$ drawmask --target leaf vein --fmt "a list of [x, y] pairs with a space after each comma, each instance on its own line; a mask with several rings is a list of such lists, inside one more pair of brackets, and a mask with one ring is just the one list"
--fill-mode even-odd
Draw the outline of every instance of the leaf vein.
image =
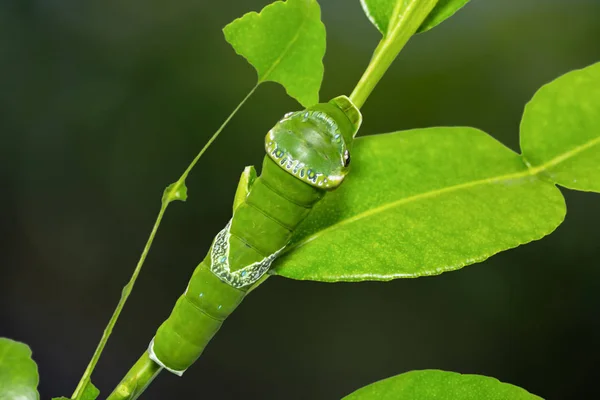
[[377, 214], [401, 205], [411, 203], [416, 201], [441, 195], [486, 184], [497, 183], [522, 178], [529, 176], [535, 176], [534, 169], [529, 169], [522, 172], [497, 176], [469, 182], [421, 193], [381, 205], [358, 214], [352, 217], [342, 220], [337, 223], [332, 225], [309, 236], [303, 240], [285, 250], [285, 253], [299, 248], [307, 244], [317, 238], [325, 234], [342, 226], [350, 224]]
[[595, 146], [596, 145], [600, 144], [600, 136], [595, 138], [564, 153], [536, 167], [531, 167], [532, 174], [537, 174], [555, 166], [569, 159], [578, 154]]
[[309, 20], [308, 12], [303, 14], [303, 20], [294, 36], [286, 46], [280, 56], [275, 60], [271, 66], [265, 73], [262, 78], [259, 79], [259, 84], [263, 82], [268, 80], [269, 75], [274, 71], [297, 41], [300, 37], [300, 33], [302, 32], [307, 20]]

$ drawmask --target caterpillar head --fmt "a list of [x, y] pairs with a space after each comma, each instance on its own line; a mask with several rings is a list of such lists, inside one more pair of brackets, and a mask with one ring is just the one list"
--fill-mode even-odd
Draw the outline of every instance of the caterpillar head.
[[320, 103], [303, 111], [288, 113], [267, 133], [265, 146], [268, 156], [282, 168], [297, 178], [312, 186], [327, 190], [332, 190], [339, 186], [348, 172], [351, 158], [350, 149], [353, 138], [360, 126], [362, 119], [360, 112], [346, 96], [339, 96], [327, 103]]

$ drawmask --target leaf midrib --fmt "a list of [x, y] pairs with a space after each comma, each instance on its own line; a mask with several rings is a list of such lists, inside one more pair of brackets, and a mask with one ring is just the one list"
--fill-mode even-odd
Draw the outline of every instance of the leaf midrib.
[[[392, 15], [388, 23], [388, 32], [383, 36], [386, 38], [392, 38], [397, 35], [397, 30], [404, 26], [407, 19], [411, 17], [413, 12], [416, 7], [420, 6], [419, 0], [412, 0], [408, 5], [404, 4], [403, 0], [397, 0], [393, 10]], [[396, 22], [393, 24], [391, 23], [395, 20]]]
[[423, 199], [434, 197], [448, 193], [483, 185], [523, 178], [529, 176], [535, 176], [545, 171], [549, 168], [553, 167], [590, 148], [600, 143], [600, 137], [597, 137], [536, 167], [531, 167], [526, 164], [523, 156], [524, 165], [527, 169], [521, 172], [496, 176], [469, 182], [421, 193], [378, 206], [336, 223], [311, 235], [294, 245], [286, 249], [282, 255], [299, 248], [309, 243], [315, 239], [325, 234], [344, 226], [387, 210], [401, 205], [411, 203]]
[[299, 38], [302, 31], [307, 20], [309, 20], [308, 11], [309, 4], [305, 10], [305, 12], [303, 15], [303, 20], [296, 32], [293, 38], [288, 43], [283, 51], [277, 59], [273, 63], [270, 68], [266, 71], [262, 78], [259, 77], [258, 84], [260, 84], [268, 80], [270, 75], [281, 62]]
[[530, 169], [535, 174], [542, 172], [559, 164], [586, 150], [587, 150], [599, 144], [600, 144], [600, 136], [595, 138], [578, 146], [577, 146], [570, 150], [557, 156], [549, 161], [538, 166], [534, 167], [527, 162], [526, 163]]
[[391, 208], [423, 199], [434, 197], [448, 193], [481, 185], [521, 178], [532, 175], [529, 169], [522, 172], [487, 178], [475, 181], [471, 181], [456, 185], [421, 193], [384, 204], [355, 215], [356, 216], [342, 220], [337, 223], [317, 232], [294, 245], [289, 247], [285, 252], [295, 250], [307, 244], [322, 235], [343, 226], [385, 211]]

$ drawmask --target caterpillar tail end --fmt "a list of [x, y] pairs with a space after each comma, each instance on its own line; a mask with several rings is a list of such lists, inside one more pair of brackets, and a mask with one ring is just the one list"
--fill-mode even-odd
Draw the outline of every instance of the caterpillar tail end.
[[177, 370], [170, 368], [163, 363], [158, 357], [154, 351], [154, 338], [153, 338], [150, 343], [147, 350], [149, 358], [156, 363], [162, 368], [178, 376], [182, 376], [183, 374], [187, 369], [181, 370]]

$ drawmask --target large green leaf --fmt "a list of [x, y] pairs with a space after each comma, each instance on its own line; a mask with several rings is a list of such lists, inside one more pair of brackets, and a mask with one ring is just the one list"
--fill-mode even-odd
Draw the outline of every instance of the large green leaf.
[[437, 370], [422, 370], [409, 372], [376, 382], [360, 389], [343, 398], [343, 400], [395, 400], [400, 399], [423, 400], [540, 400], [541, 398], [513, 385], [501, 382], [494, 378], [478, 375], [462, 374]]
[[39, 381], [37, 366], [31, 357], [31, 351], [28, 345], [5, 338], [0, 338], [0, 400], [38, 400], [39, 396], [37, 389]]
[[521, 147], [525, 159], [533, 169], [544, 170], [549, 179], [565, 187], [579, 190], [600, 192], [600, 62], [583, 69], [569, 72], [541, 88], [526, 107], [521, 125]]
[[566, 74], [540, 89], [526, 108], [521, 127], [523, 157], [509, 150], [484, 133], [470, 128], [432, 128], [357, 139], [353, 154], [353, 170], [342, 187], [325, 198], [301, 226], [284, 256], [277, 261], [273, 273], [291, 278], [330, 281], [384, 280], [438, 274], [480, 261], [496, 253], [542, 237], [551, 232], [560, 224], [566, 211], [563, 197], [554, 184], [576, 189], [600, 192], [600, 63]]
[[566, 211], [563, 197], [554, 184], [533, 175], [518, 155], [485, 133], [472, 128], [431, 128], [358, 138], [352, 150], [352, 169], [343, 185], [323, 199], [299, 228], [284, 256], [277, 260], [273, 273], [291, 278], [324, 281], [347, 281], [380, 280], [438, 274], [481, 261], [498, 252], [538, 239], [551, 232], [562, 222]]
[[242, 55], [257, 70], [259, 83], [266, 81], [274, 81], [284, 86], [288, 94], [307, 107], [319, 102], [318, 94], [324, 71], [322, 61], [325, 51], [325, 28], [320, 19], [320, 8], [316, 0], [289, 0], [285, 2], [278, 1], [264, 8], [260, 13], [250, 12], [232, 22], [224, 28], [225, 37], [238, 54]]
[[[382, 34], [386, 36], [390, 27], [390, 21], [402, 15], [403, 11], [412, 4], [422, 0], [361, 0], [361, 4], [365, 13], [369, 19]], [[436, 26], [452, 15], [466, 4], [470, 0], [439, 0], [436, 5], [416, 32], [424, 32]]]

